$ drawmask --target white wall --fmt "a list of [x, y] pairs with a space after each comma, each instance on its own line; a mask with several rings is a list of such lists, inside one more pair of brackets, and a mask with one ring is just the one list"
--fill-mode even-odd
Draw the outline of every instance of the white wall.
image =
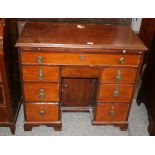
[[139, 33], [141, 25], [142, 18], [133, 18], [131, 24], [131, 26], [134, 32]]

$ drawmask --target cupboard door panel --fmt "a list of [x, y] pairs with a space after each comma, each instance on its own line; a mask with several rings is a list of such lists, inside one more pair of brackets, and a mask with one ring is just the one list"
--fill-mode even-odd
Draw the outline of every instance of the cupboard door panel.
[[86, 107], [90, 106], [93, 99], [92, 94], [93, 96], [94, 86], [94, 79], [86, 79], [68, 78], [64, 78], [63, 81], [63, 89], [62, 102], [62, 106], [77, 107]]

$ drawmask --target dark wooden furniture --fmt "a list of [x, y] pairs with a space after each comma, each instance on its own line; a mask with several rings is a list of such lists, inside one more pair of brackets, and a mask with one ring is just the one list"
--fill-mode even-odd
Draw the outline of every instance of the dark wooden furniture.
[[79, 25], [77, 24], [61, 24], [41, 23], [27, 22], [16, 45], [20, 50], [19, 54], [24, 101], [25, 121], [24, 130], [31, 130], [33, 126], [42, 125], [52, 126], [57, 130], [61, 130], [61, 111], [72, 111], [90, 112], [93, 125], [105, 125], [109, 124], [119, 126], [122, 130], [126, 130], [128, 126], [128, 117], [134, 92], [135, 86], [139, 73], [144, 52], [146, 48], [136, 35], [134, 34], [129, 26], [112, 26], [108, 25], [86, 24]]
[[137, 98], [137, 102], [140, 106], [140, 103], [144, 103], [147, 109], [149, 122], [148, 131], [150, 135], [155, 135], [155, 93], [154, 95], [155, 89], [155, 19], [143, 19], [142, 22], [140, 33], [140, 37], [144, 43], [145, 43], [149, 50], [148, 49], [148, 53], [145, 59], [145, 62], [146, 66], [143, 72], [141, 88], [139, 90]]
[[15, 134], [15, 125], [19, 110], [21, 101], [21, 91], [20, 76], [18, 60], [18, 49], [14, 47], [17, 40], [18, 34], [17, 25], [17, 21], [14, 19], [0, 19], [0, 126], [6, 126], [10, 127], [12, 134]]

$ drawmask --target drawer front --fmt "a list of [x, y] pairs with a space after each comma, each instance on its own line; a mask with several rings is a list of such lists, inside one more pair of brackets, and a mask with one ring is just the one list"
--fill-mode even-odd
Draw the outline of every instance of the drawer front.
[[0, 85], [0, 105], [3, 104], [4, 104], [4, 95], [3, 86]]
[[100, 84], [98, 100], [98, 102], [130, 102], [133, 90], [133, 85], [129, 84]]
[[124, 103], [125, 104], [121, 103], [123, 104], [98, 104], [96, 110], [96, 112], [95, 121], [100, 122], [117, 122], [126, 121], [129, 108], [129, 105]]
[[60, 114], [59, 109], [60, 109], [58, 104], [26, 104], [25, 106], [26, 116], [26, 120], [30, 122], [55, 122], [59, 121], [59, 112]]
[[127, 68], [113, 68], [109, 67], [111, 68], [106, 68], [102, 71], [101, 76], [101, 82], [121, 82], [119, 83], [123, 82], [134, 83], [136, 81], [137, 73], [137, 69]]
[[99, 78], [100, 74], [100, 70], [95, 68], [91, 68], [79, 67], [62, 67], [61, 70], [61, 76], [64, 77], [73, 77], [88, 78]]
[[55, 102], [59, 101], [59, 83], [24, 83], [24, 89], [25, 97], [25, 101], [40, 102]]
[[111, 65], [122, 66], [138, 66], [140, 61], [140, 55], [121, 55], [103, 54], [88, 54], [70, 53], [45, 53], [39, 52], [35, 53], [27, 52], [22, 52], [21, 55], [23, 64], [49, 64], [60, 65], [58, 64], [67, 65], [100, 65], [107, 66]]
[[24, 66], [22, 67], [23, 73], [23, 80], [26, 81], [40, 81], [44, 82], [42, 81], [49, 82], [58, 82], [59, 80], [59, 71], [58, 67], [54, 67], [38, 66]]
[[2, 122], [9, 121], [8, 110], [7, 112], [7, 107], [0, 107], [0, 122]]

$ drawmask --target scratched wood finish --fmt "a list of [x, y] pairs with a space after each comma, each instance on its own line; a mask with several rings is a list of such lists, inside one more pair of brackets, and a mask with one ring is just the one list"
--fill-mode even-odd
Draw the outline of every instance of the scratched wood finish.
[[[26, 104], [26, 120], [30, 122], [55, 122], [59, 121], [59, 105], [57, 104], [34, 104], [36, 105], [32, 104]], [[43, 110], [44, 114], [40, 114], [40, 111]]]
[[121, 103], [123, 104], [107, 104], [101, 103], [103, 104], [98, 104], [96, 109], [96, 113], [95, 120], [98, 122], [117, 122], [126, 121], [127, 117], [127, 113], [129, 108], [129, 105], [127, 104]]
[[[133, 85], [129, 84], [100, 84], [98, 100], [98, 102], [130, 102], [133, 90]], [[115, 96], [114, 93], [114, 92], [117, 88], [119, 94], [117, 95], [119, 96]]]
[[127, 68], [115, 68], [109, 67], [111, 68], [104, 68], [101, 74], [101, 81], [99, 82], [108, 83], [112, 82], [123, 83], [134, 83], [136, 82], [137, 72], [138, 70], [137, 69]]
[[[48, 53], [44, 53], [38, 52], [34, 53], [28, 52], [22, 52], [21, 54], [22, 60], [22, 64], [39, 64], [38, 62], [37, 60], [38, 56], [41, 56], [42, 58], [42, 63], [40, 63], [40, 64], [44, 64], [63, 65], [90, 65], [109, 66], [114, 66], [112, 65], [119, 66], [131, 66], [136, 67], [139, 65], [140, 61], [141, 55], [119, 55], [99, 54], [88, 54], [70, 53]], [[120, 64], [119, 62], [120, 58], [124, 58], [125, 61], [124, 64]]]
[[[24, 83], [25, 100], [26, 101], [39, 102], [43, 102], [47, 101], [45, 102], [59, 101], [59, 84], [57, 83]], [[44, 91], [44, 96], [42, 99], [40, 96], [40, 90], [43, 89]]]
[[22, 69], [23, 75], [23, 79], [24, 81], [28, 81], [33, 82], [31, 81], [42, 82], [59, 82], [59, 71], [58, 67], [54, 67], [40, 66], [23, 66]]
[[[93, 48], [114, 49], [132, 49], [145, 50], [146, 48], [132, 30], [130, 26], [114, 26], [110, 25], [88, 24], [84, 24], [80, 26], [76, 24], [70, 24], [66, 23], [58, 24], [51, 24], [44, 22], [45, 23], [37, 22], [28, 22], [25, 26], [19, 39], [17, 43], [17, 46], [24, 47], [63, 47], [68, 48], [66, 47], [73, 48]], [[93, 45], [88, 43], [93, 43]]]

